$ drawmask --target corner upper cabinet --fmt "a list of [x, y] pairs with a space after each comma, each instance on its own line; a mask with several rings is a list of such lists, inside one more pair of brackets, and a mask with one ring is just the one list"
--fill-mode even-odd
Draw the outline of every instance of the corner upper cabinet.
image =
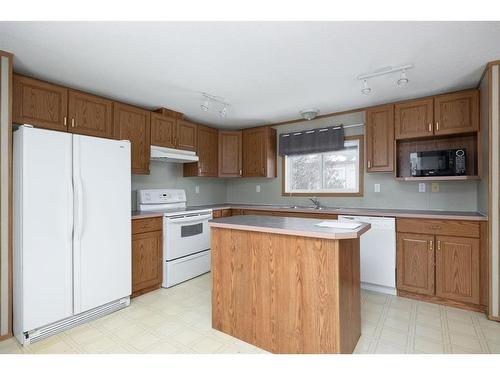
[[256, 128], [244, 129], [242, 132], [242, 146], [243, 150], [242, 159], [242, 173], [243, 177], [263, 177], [272, 178], [276, 177], [277, 169], [276, 164], [277, 160], [276, 155], [276, 130], [270, 127], [260, 127]]
[[433, 123], [434, 115], [434, 100], [431, 98], [408, 101], [403, 103], [395, 104], [394, 109], [395, 139], [407, 139], [432, 136], [434, 133], [434, 127]]
[[478, 131], [479, 127], [479, 95], [478, 90], [469, 90], [461, 92], [436, 96], [434, 100], [435, 135], [443, 135], [465, 133]]
[[184, 150], [192, 151], [196, 151], [197, 145], [197, 125], [191, 122], [184, 120], [179, 119], [177, 122], [176, 145], [176, 148]]
[[151, 145], [152, 145], [170, 148], [176, 148], [175, 136], [176, 138], [177, 119], [172, 117], [157, 113], [151, 113]]
[[219, 130], [218, 139], [218, 177], [242, 177], [242, 131], [227, 131]]
[[150, 150], [150, 112], [146, 110], [116, 102], [113, 104], [114, 132], [114, 139], [128, 139], [131, 143], [131, 165], [132, 173], [139, 174], [149, 174]]
[[194, 163], [185, 163], [183, 169], [184, 173], [184, 177], [192, 177], [196, 176], [211, 177], [217, 177], [218, 167], [218, 134], [217, 130], [206, 126], [198, 125], [197, 132], [197, 156], [199, 157], [199, 161]]
[[15, 74], [13, 76], [13, 103], [12, 122], [20, 124], [29, 124], [38, 127], [52, 130], [67, 131], [68, 90], [64, 87], [51, 84], [42, 81]]
[[394, 170], [394, 105], [385, 105], [367, 110], [366, 130], [367, 172], [388, 172]]
[[109, 100], [100, 97], [77, 91], [69, 90], [68, 97], [68, 131], [72, 133], [107, 138], [113, 138], [113, 127], [112, 120], [113, 102]]

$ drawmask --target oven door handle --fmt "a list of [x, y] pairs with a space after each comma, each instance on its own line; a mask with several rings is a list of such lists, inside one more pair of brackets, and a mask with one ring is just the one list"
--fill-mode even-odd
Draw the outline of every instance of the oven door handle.
[[192, 216], [188, 217], [178, 218], [167, 218], [167, 222], [170, 223], [184, 223], [198, 221], [203, 221], [207, 220], [212, 219], [212, 214], [208, 214], [206, 215]]

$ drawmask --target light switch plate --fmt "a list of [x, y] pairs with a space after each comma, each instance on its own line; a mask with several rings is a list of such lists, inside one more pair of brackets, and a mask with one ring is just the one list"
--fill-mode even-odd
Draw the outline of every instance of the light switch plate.
[[256, 185], [256, 192], [259, 193], [261, 192], [261, 186], [260, 185]]
[[374, 184], [374, 191], [375, 193], [379, 193], [380, 191], [380, 184], [376, 183], [378, 184]]
[[419, 183], [419, 192], [423, 193], [426, 192], [426, 184], [424, 183]]
[[435, 193], [439, 192], [440, 188], [439, 183], [437, 182], [433, 182], [431, 185], [431, 192]]
[[195, 188], [195, 193], [198, 194], [199, 194], [199, 192], [200, 190], [198, 185], [196, 185]]

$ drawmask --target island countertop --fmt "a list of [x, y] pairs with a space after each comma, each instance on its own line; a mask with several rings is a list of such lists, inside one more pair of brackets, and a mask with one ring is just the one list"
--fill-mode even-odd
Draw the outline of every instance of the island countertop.
[[225, 217], [209, 220], [210, 227], [231, 229], [281, 234], [314, 238], [332, 239], [334, 240], [358, 238], [364, 233], [370, 229], [370, 224], [363, 224], [357, 228], [352, 230], [317, 226], [316, 224], [327, 220], [304, 218], [281, 217], [253, 215], [241, 215], [235, 216]]

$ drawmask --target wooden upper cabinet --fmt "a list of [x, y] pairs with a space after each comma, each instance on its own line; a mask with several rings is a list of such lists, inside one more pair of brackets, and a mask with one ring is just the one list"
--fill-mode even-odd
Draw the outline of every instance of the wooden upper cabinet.
[[243, 177], [276, 177], [276, 130], [270, 127], [260, 127], [256, 128], [244, 129], [242, 132], [242, 147], [243, 151], [242, 156], [242, 173]]
[[73, 133], [85, 135], [109, 138], [113, 138], [113, 129], [112, 118], [113, 102], [103, 98], [77, 91], [69, 90], [68, 97], [68, 131]]
[[367, 172], [385, 172], [394, 170], [394, 105], [387, 105], [369, 109], [366, 113], [367, 118], [366, 123], [366, 128]]
[[434, 99], [435, 135], [455, 134], [460, 133], [474, 132], [479, 129], [479, 95], [478, 90], [469, 90], [461, 92], [436, 96]]
[[434, 113], [433, 106], [434, 102], [432, 98], [415, 100], [402, 103], [395, 104], [394, 116], [395, 130], [395, 139], [404, 139], [433, 136], [433, 125]]
[[143, 174], [149, 174], [150, 150], [150, 112], [139, 108], [115, 102], [113, 105], [114, 131], [114, 139], [126, 139], [131, 141], [131, 165], [132, 173]]
[[219, 130], [218, 141], [218, 177], [241, 177], [242, 173], [242, 131], [227, 131]]
[[400, 290], [428, 295], [434, 295], [434, 236], [430, 235], [426, 235], [402, 233], [397, 233], [397, 288]]
[[176, 146], [175, 139], [176, 135], [177, 123], [177, 119], [172, 117], [167, 116], [157, 113], [151, 113], [151, 145], [153, 145], [170, 148], [175, 148]]
[[191, 151], [196, 151], [197, 147], [197, 124], [184, 120], [177, 120], [176, 146], [176, 148]]
[[67, 111], [68, 91], [66, 88], [15, 74], [13, 76], [13, 103], [12, 122], [20, 124], [29, 124], [37, 127], [62, 131], [67, 131]]
[[213, 177], [217, 177], [218, 167], [218, 134], [217, 130], [206, 126], [198, 125], [197, 134], [197, 156], [199, 157], [199, 161], [194, 163], [184, 163], [184, 176], [187, 177], [196, 176]]
[[440, 297], [468, 303], [480, 304], [480, 246], [479, 239], [459, 237], [436, 236], [437, 247], [436, 256], [436, 295]]

